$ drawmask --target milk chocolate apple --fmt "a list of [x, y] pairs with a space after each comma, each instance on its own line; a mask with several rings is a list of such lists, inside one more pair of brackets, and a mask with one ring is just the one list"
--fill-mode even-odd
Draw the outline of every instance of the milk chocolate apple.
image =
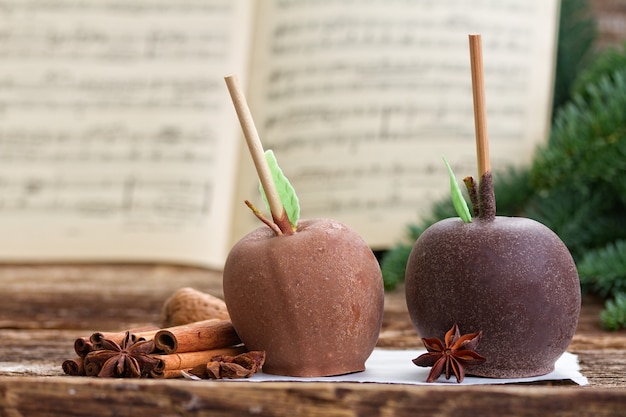
[[366, 244], [358, 234], [339, 222], [328, 219], [300, 220], [295, 234], [278, 236], [269, 227], [260, 227], [241, 239], [232, 249], [225, 264], [223, 286], [225, 299], [233, 325], [249, 350], [266, 350], [266, 361], [262, 371], [273, 374], [300, 376], [317, 376], [342, 374], [365, 370], [364, 363], [376, 345], [381, 325], [383, 300], [382, 280], [377, 261]]
[[550, 229], [535, 221], [524, 218], [496, 216], [495, 202], [484, 121], [484, 99], [482, 91], [482, 60], [477, 67], [474, 57], [480, 50], [480, 38], [470, 38], [476, 119], [477, 145], [480, 180], [477, 188], [470, 177], [466, 182], [476, 217], [472, 220], [468, 214], [459, 214], [462, 218], [450, 218], [433, 224], [416, 241], [406, 266], [406, 299], [410, 316], [420, 336], [425, 338], [442, 337], [455, 323], [466, 333], [482, 332], [482, 337], [475, 351], [486, 358], [486, 362], [466, 369], [468, 374], [490, 377], [525, 377], [545, 374], [553, 370], [555, 362], [566, 349], [575, 331], [580, 310], [581, 295], [576, 266], [566, 246]]
[[248, 349], [266, 351], [266, 357], [263, 372], [274, 374], [296, 376], [326, 376], [357, 372], [365, 369], [365, 362], [375, 347], [382, 323], [384, 296], [381, 272], [377, 261], [367, 244], [357, 233], [339, 222], [329, 219], [298, 220], [299, 206], [292, 188], [278, 167], [272, 153], [268, 151], [267, 158], [257, 151], [262, 148], [253, 129], [246, 132], [245, 119], [249, 119], [246, 107], [237, 105], [242, 99], [232, 78], [226, 79], [257, 169], [272, 217], [268, 219], [249, 203], [255, 213], [265, 224], [242, 238], [231, 250], [225, 263], [223, 275], [224, 297], [233, 326]]

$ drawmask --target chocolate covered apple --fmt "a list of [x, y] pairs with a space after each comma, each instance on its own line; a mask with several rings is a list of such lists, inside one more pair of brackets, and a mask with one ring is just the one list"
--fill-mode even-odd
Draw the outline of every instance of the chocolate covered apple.
[[481, 85], [476, 84], [482, 74], [481, 62], [476, 66], [474, 57], [480, 50], [480, 39], [470, 37], [474, 88], [480, 180], [477, 187], [471, 178], [466, 179], [475, 215], [473, 219], [459, 207], [460, 217], [443, 220], [432, 225], [416, 241], [406, 266], [406, 299], [411, 318], [420, 336], [424, 338], [441, 338], [455, 324], [465, 332], [470, 333], [482, 331], [482, 337], [475, 351], [486, 358], [486, 362], [466, 369], [468, 374], [490, 377], [525, 377], [546, 374], [553, 370], [555, 362], [567, 348], [575, 331], [580, 310], [580, 286], [575, 264], [566, 246], [550, 229], [535, 221], [524, 218], [496, 216], [495, 202], [485, 129], [482, 124], [484, 108]]
[[262, 186], [272, 218], [267, 218], [249, 203], [255, 213], [265, 224], [242, 238], [231, 250], [224, 266], [223, 281], [224, 297], [233, 326], [248, 349], [266, 351], [266, 357], [263, 372], [274, 374], [306, 377], [345, 374], [364, 370], [366, 361], [376, 345], [382, 322], [384, 296], [381, 272], [377, 261], [367, 244], [357, 233], [339, 222], [329, 219], [298, 220], [299, 208], [293, 189], [278, 167], [273, 154], [269, 151], [264, 155], [256, 133], [250, 123], [250, 117], [234, 78], [226, 77], [227, 83], [241, 122]]
[[[406, 299], [412, 321], [421, 337], [442, 337], [454, 323], [468, 333], [482, 331], [482, 337], [476, 351], [487, 359], [485, 363], [468, 368], [468, 374], [492, 377], [524, 377], [546, 374], [553, 370], [555, 362], [566, 349], [575, 331], [580, 309], [580, 288], [575, 264], [568, 250], [559, 237], [541, 223], [524, 218], [493, 216], [493, 199], [482, 199], [478, 217], [467, 223], [459, 218], [450, 218], [436, 223], [427, 229], [416, 242], [408, 260], [406, 272]], [[489, 182], [488, 176], [482, 176], [482, 185]]]

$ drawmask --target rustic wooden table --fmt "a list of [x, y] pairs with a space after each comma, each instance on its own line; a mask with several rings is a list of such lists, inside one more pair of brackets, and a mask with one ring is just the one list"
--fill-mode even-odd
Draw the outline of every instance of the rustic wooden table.
[[[578, 354], [583, 374], [588, 377], [589, 385], [582, 387], [566, 381], [498, 386], [421, 386], [345, 383], [224, 383], [212, 381], [103, 379], [65, 376], [61, 369], [61, 361], [74, 356], [73, 341], [94, 331], [113, 331], [159, 323], [160, 308], [165, 299], [177, 289], [188, 286], [222, 297], [221, 273], [204, 269], [159, 265], [5, 265], [0, 268], [1, 301], [0, 308], [0, 416], [135, 416], [222, 416], [245, 415], [294, 416], [369, 416], [386, 415], [489, 416], [504, 415], [527, 416], [626, 416], [626, 332], [609, 333], [601, 330], [598, 319], [601, 305], [593, 300], [585, 300], [578, 330], [568, 350]], [[410, 323], [406, 310], [402, 288], [387, 294], [383, 328], [379, 342], [379, 347], [422, 348], [421, 342]]]

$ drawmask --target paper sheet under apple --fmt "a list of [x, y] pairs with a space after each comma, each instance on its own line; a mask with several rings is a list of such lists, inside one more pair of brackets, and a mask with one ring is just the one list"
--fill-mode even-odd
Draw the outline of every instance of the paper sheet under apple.
[[[581, 386], [589, 384], [587, 378], [581, 374], [577, 355], [566, 352], [557, 360], [554, 371], [548, 374], [536, 377], [508, 379], [487, 378], [466, 376], [461, 384], [458, 384], [453, 376], [447, 381], [443, 375], [435, 383], [425, 383], [427, 378], [430, 368], [416, 367], [411, 360], [426, 352], [422, 350], [399, 350], [375, 349], [366, 363], [366, 371], [341, 376], [307, 378], [271, 375], [262, 373], [258, 373], [248, 379], [227, 380], [241, 382], [245, 381], [252, 382], [274, 381], [311, 382], [353, 382], [399, 384], [422, 385], [477, 385], [522, 383], [542, 381], [570, 380]], [[187, 374], [186, 377], [193, 379], [199, 379]]]

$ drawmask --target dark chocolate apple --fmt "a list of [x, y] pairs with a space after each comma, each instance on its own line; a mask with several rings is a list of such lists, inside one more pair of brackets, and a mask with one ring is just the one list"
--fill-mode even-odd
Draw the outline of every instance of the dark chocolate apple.
[[224, 297], [234, 327], [248, 349], [267, 351], [263, 371], [272, 374], [311, 377], [343, 374], [364, 370], [366, 361], [375, 347], [381, 327], [384, 298], [382, 279], [378, 262], [364, 240], [355, 232], [339, 222], [328, 219], [301, 220], [295, 233], [288, 235], [277, 235], [268, 227], [258, 228], [244, 237], [232, 248], [226, 261], [223, 276]]
[[466, 373], [480, 376], [514, 378], [546, 374], [553, 370], [555, 362], [567, 348], [576, 329], [581, 300], [579, 280], [575, 264], [567, 248], [555, 233], [538, 222], [525, 218], [495, 216], [495, 202], [490, 172], [481, 178], [480, 207], [474, 206], [479, 216], [467, 223], [459, 218], [451, 218], [435, 223], [424, 232], [415, 243], [406, 266], [406, 299], [411, 319], [421, 337], [442, 337], [455, 323], [466, 333], [482, 331], [482, 337], [476, 351], [487, 359], [485, 363], [468, 368]]

